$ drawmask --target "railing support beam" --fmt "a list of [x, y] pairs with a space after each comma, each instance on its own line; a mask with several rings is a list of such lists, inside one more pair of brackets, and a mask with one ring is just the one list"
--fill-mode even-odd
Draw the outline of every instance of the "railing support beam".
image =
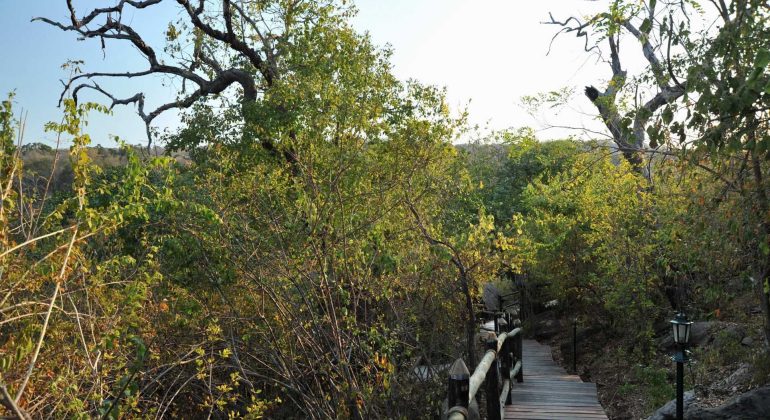
[[[511, 337], [507, 337], [501, 348], [499, 356], [500, 364], [500, 369], [502, 377], [503, 387], [503, 391], [505, 394], [501, 400], [505, 405], [511, 405], [512, 401], [510, 389], [512, 381], [512, 375], [513, 359], [512, 348], [513, 340]], [[509, 333], [512, 328], [508, 328], [509, 331], [505, 334]]]
[[518, 383], [523, 383], [523, 345], [522, 334], [520, 333], [515, 336], [516, 350], [516, 354], [515, 354], [517, 362], [521, 362], [521, 366], [518, 372], [515, 377]]
[[473, 373], [469, 373], [467, 368], [461, 359], [457, 359], [450, 369], [445, 412], [447, 420], [477, 420], [479, 412], [476, 403], [480, 394], [477, 392], [483, 384], [485, 391], [487, 418], [491, 420], [501, 420], [503, 416], [503, 406], [512, 404], [511, 389], [514, 383], [513, 378], [523, 383], [522, 360], [523, 349], [522, 332], [521, 328], [514, 328], [513, 319], [510, 314], [502, 313], [494, 313], [495, 320], [499, 318], [505, 320], [505, 329], [502, 324], [497, 325], [498, 335], [490, 337], [485, 343], [486, 351]]
[[[500, 392], [499, 379], [499, 362], [496, 356], [492, 361], [485, 378], [485, 382], [487, 413], [487, 418], [490, 420], [501, 420]], [[491, 339], [486, 342], [488, 352], [490, 350], [497, 352], [498, 348], [498, 341], [495, 339]]]

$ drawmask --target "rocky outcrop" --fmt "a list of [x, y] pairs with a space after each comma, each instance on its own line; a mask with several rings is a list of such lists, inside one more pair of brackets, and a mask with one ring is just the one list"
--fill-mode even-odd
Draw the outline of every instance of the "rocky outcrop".
[[[696, 322], [691, 326], [690, 341], [690, 347], [701, 347], [712, 344], [720, 347], [733, 342], [737, 343], [741, 343], [746, 336], [746, 330], [739, 324], [716, 321], [705, 321], [703, 322]], [[658, 340], [658, 346], [661, 351], [672, 351], [674, 348], [673, 334], [668, 327], [667, 333]]]
[[[651, 416], [646, 419], [648, 420], [671, 420], [676, 419], [676, 399], [670, 401], [660, 408]], [[686, 414], [688, 409], [692, 404], [695, 399], [694, 391], [689, 391], [684, 393], [684, 409]]]
[[501, 311], [502, 309], [500, 306], [501, 298], [501, 294], [498, 288], [492, 283], [486, 283], [483, 288], [482, 295], [482, 299], [484, 303], [486, 310], [491, 311]]
[[740, 365], [737, 370], [725, 378], [710, 385], [709, 390], [713, 393], [719, 395], [729, 395], [741, 391], [745, 391], [749, 386], [753, 376], [753, 371], [751, 365], [746, 363]]
[[567, 332], [567, 326], [562, 324], [561, 320], [557, 319], [553, 310], [537, 314], [526, 321], [528, 321], [532, 327], [527, 331], [532, 333], [535, 339], [540, 340], [549, 340], [559, 334]]
[[759, 388], [740, 395], [720, 407], [712, 408], [704, 408], [694, 407], [686, 412], [685, 418], [692, 419], [712, 420], [743, 419], [766, 419], [770, 418], [770, 386]]
[[[701, 420], [756, 419], [770, 419], [770, 386], [758, 388], [740, 395], [734, 398], [721, 406], [713, 408], [706, 408], [700, 407], [694, 404], [695, 397], [693, 391], [685, 393], [684, 416], [685, 419]], [[646, 420], [670, 420], [675, 419], [676, 401], [672, 400], [658, 410]]]

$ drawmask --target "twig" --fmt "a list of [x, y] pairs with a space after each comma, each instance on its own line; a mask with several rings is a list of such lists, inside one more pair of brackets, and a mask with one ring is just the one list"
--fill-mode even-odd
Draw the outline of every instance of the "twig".
[[76, 227], [76, 224], [50, 233], [33, 238], [6, 250], [0, 254], [0, 258], [18, 249], [33, 243], [51, 236], [54, 236]]
[[79, 225], [76, 225], [65, 256], [54, 290], [44, 321], [42, 329], [26, 374], [22, 383], [16, 395], [15, 402], [18, 403], [27, 385], [32, 374], [44, 340], [52, 311], [64, 278], [70, 255], [75, 242], [77, 238], [78, 230]]
[[14, 401], [8, 392], [5, 385], [0, 385], [0, 403], [4, 406], [10, 411], [19, 419], [26, 420], [30, 418], [27, 414], [22, 411]]

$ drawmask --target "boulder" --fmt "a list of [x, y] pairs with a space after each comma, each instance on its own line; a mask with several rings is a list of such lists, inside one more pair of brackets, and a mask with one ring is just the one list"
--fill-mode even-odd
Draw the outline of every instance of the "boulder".
[[[704, 322], [694, 322], [690, 331], [690, 347], [696, 347], [706, 345], [711, 341], [712, 337], [710, 332], [714, 327], [715, 322], [706, 321]], [[666, 334], [658, 340], [658, 345], [661, 350], [673, 350], [675, 345], [673, 338], [673, 333], [670, 327]]]
[[[693, 323], [690, 334], [690, 347], [701, 347], [712, 344], [712, 343], [720, 347], [731, 342], [740, 343], [742, 339], [746, 336], [746, 332], [744, 328], [737, 324], [718, 321], [701, 321]], [[675, 349], [672, 332], [669, 328], [665, 335], [659, 338], [657, 341], [659, 349], [663, 351], [671, 351]]]
[[710, 420], [745, 419], [766, 419], [770, 418], [770, 386], [755, 389], [740, 395], [719, 407], [713, 408], [705, 408], [695, 407], [685, 412], [685, 418], [689, 419]]
[[482, 299], [485, 305], [485, 309], [489, 311], [500, 311], [501, 309], [500, 304], [501, 294], [498, 288], [492, 283], [486, 283], [483, 288], [482, 295]]
[[[530, 327], [527, 329], [527, 333], [531, 333], [536, 340], [548, 340], [560, 333], [564, 333], [568, 332], [566, 325], [562, 325], [562, 323], [556, 316], [554, 311], [551, 310], [539, 313], [527, 319], [526, 321]], [[569, 327], [570, 328], [569, 332], [571, 332], [571, 323]]]
[[[603, 328], [599, 326], [593, 326], [586, 328], [578, 328], [576, 336], [577, 340], [578, 352], [585, 351], [585, 347], [590, 344], [589, 340], [592, 340], [594, 336], [602, 332]], [[571, 324], [568, 328], [569, 333], [565, 340], [561, 342], [560, 349], [562, 356], [565, 360], [571, 360], [573, 348], [572, 327]], [[580, 354], [578, 354], [578, 359], [580, 359]]]
[[[702, 346], [708, 344], [711, 340], [711, 332], [714, 328], [716, 323], [712, 322], [696, 322], [691, 326], [690, 337], [690, 345], [694, 347]], [[673, 341], [673, 334], [672, 336], [672, 343]]]
[[[684, 396], [684, 418], [695, 420], [739, 420], [770, 419], [770, 386], [765, 386], [739, 395], [721, 406], [713, 408], [703, 408], [694, 404], [695, 398], [693, 391], [686, 392]], [[676, 418], [676, 400], [671, 400], [646, 420], [672, 420]]]
[[535, 324], [534, 331], [534, 337], [539, 340], [547, 340], [552, 338], [558, 334], [564, 332], [564, 328], [559, 321], [551, 319], [543, 319], [545, 320], [540, 320]]
[[752, 379], [753, 373], [752, 368], [750, 364], [744, 363], [737, 370], [727, 377], [715, 383], [710, 386], [710, 391], [716, 394], [726, 395], [745, 390], [749, 385]]
[[727, 324], [722, 328], [712, 331], [714, 335], [713, 345], [717, 348], [723, 348], [728, 347], [732, 344], [739, 344], [746, 335], [745, 329], [741, 326], [737, 324]]
[[[671, 420], [676, 419], [676, 399], [670, 401], [660, 408], [651, 416], [646, 419], [648, 420]], [[687, 417], [687, 409], [691, 406], [695, 399], [694, 391], [688, 391], [684, 393], [684, 403], [685, 417]]]

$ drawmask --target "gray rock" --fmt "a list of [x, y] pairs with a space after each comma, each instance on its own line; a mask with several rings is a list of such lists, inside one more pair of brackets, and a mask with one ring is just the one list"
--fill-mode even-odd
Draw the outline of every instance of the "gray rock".
[[[692, 326], [691, 330], [690, 345], [694, 347], [702, 346], [707, 344], [711, 341], [712, 337], [711, 332], [714, 328], [716, 323], [708, 321], [709, 322], [695, 322]], [[672, 339], [673, 342], [673, 336]]]
[[[694, 322], [691, 328], [690, 335], [690, 347], [698, 347], [710, 343], [713, 338], [710, 330], [714, 329], [717, 323], [710, 321], [703, 322]], [[669, 327], [666, 335], [658, 340], [658, 345], [661, 350], [672, 350], [675, 345], [673, 338], [673, 333]]]
[[[648, 420], [671, 420], [676, 418], [676, 399], [670, 401], [660, 408], [651, 416], [646, 419]], [[687, 417], [687, 411], [690, 405], [691, 406], [695, 399], [695, 394], [692, 390], [684, 393], [684, 403], [685, 417]]]
[[484, 303], [486, 310], [491, 311], [500, 311], [500, 299], [501, 295], [499, 289], [492, 283], [486, 283], [483, 288], [482, 295], [482, 299]]
[[745, 336], [745, 330], [742, 326], [735, 324], [728, 324], [726, 325], [716, 325], [712, 331], [715, 337], [713, 343], [716, 348], [722, 348], [730, 345], [739, 343]]
[[533, 326], [531, 330], [537, 340], [547, 340], [562, 332], [567, 332], [566, 326], [564, 326], [556, 319], [553, 311], [546, 311], [535, 316], [528, 320]]
[[[719, 407], [711, 408], [702, 408], [694, 404], [694, 391], [685, 392], [684, 399], [684, 418], [695, 420], [730, 420], [734, 419], [741, 420], [770, 419], [770, 386], [766, 386], [745, 393], [736, 397]], [[676, 400], [671, 400], [646, 420], [674, 420], [676, 415]]]
[[554, 320], [543, 320], [545, 321], [538, 322], [534, 331], [535, 338], [541, 340], [546, 340], [552, 338], [565, 330], [562, 326], [558, 321]]
[[720, 407], [710, 409], [695, 407], [685, 412], [685, 418], [692, 419], [707, 420], [748, 419], [770, 419], [770, 386], [755, 389], [738, 396]]
[[[585, 351], [584, 348], [591, 338], [592, 337], [602, 332], [602, 328], [597, 326], [593, 326], [588, 328], [578, 328], [576, 337], [578, 349], [578, 352]], [[560, 350], [563, 357], [567, 360], [571, 361], [573, 347], [572, 326], [567, 326], [569, 333], [565, 340], [560, 345]], [[578, 355], [578, 359], [580, 359], [580, 355]]]
[[752, 346], [753, 344], [753, 340], [751, 337], [747, 336], [743, 338], [743, 339], [741, 342], [742, 345], [747, 346]]
[[751, 365], [744, 363], [734, 372], [726, 378], [711, 385], [710, 390], [715, 393], [723, 395], [746, 389], [751, 381], [753, 374]]
[[[701, 322], [694, 322], [691, 328], [690, 341], [690, 347], [702, 347], [713, 344], [717, 347], [721, 347], [733, 343], [739, 343], [746, 335], [746, 330], [742, 326], [737, 324], [718, 321], [705, 321]], [[669, 329], [664, 336], [659, 338], [657, 342], [659, 349], [663, 351], [671, 351], [675, 349], [673, 338], [673, 334]]]

